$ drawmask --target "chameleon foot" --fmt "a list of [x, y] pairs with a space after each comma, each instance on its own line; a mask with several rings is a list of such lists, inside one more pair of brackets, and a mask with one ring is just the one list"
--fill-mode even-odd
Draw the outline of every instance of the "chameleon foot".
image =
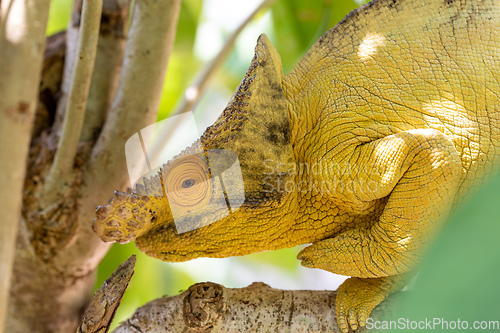
[[337, 323], [341, 331], [345, 333], [349, 332], [349, 325], [353, 331], [365, 326], [368, 318], [373, 309], [392, 293], [394, 292], [391, 282], [394, 278], [394, 276], [379, 278], [349, 278], [339, 287], [335, 303], [336, 307]]

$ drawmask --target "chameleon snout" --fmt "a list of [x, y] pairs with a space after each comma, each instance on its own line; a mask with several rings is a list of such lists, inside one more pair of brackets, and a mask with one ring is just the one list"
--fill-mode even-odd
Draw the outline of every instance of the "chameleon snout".
[[127, 243], [147, 233], [154, 227], [155, 223], [158, 219], [158, 213], [154, 210], [150, 209], [146, 209], [148, 204], [151, 199], [150, 197], [116, 191], [110, 204], [99, 206], [96, 211], [96, 217], [92, 223], [92, 230], [105, 242]]

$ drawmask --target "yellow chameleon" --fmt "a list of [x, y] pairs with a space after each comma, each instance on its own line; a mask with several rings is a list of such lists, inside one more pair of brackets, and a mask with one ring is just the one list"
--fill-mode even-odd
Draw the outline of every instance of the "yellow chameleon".
[[[452, 208], [498, 170], [500, 146], [500, 2], [492, 0], [381, 0], [372, 2], [354, 11], [317, 41], [292, 72], [283, 77], [280, 57], [265, 35], [260, 35], [251, 65], [228, 105], [216, 122], [205, 131], [198, 142], [183, 152], [180, 158], [165, 165], [160, 172], [130, 194], [117, 192], [109, 205], [99, 207], [92, 228], [105, 241], [125, 242], [135, 239], [137, 246], [147, 254], [168, 261], [184, 261], [199, 257], [227, 257], [312, 243], [297, 255], [304, 266], [322, 269], [351, 277], [340, 286], [336, 304], [338, 325], [344, 332], [364, 326], [373, 308], [407, 282], [407, 274], [419, 263], [426, 248], [442, 226]], [[236, 152], [240, 163], [244, 186], [244, 200], [242, 206], [212, 223], [181, 234], [176, 231], [171, 210], [177, 205], [193, 209], [189, 212], [200, 218], [214, 212], [204, 208], [211, 203], [210, 169], [202, 153], [211, 149], [222, 149]], [[164, 195], [170, 189], [187, 191], [188, 197], [168, 200]]]

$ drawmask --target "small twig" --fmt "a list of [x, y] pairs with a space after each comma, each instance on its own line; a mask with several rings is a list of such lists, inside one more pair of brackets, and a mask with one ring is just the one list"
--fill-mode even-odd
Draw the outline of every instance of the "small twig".
[[64, 192], [67, 185], [66, 183], [73, 169], [74, 159], [76, 155], [85, 113], [86, 102], [88, 94], [94, 66], [102, 7], [102, 0], [83, 1], [82, 17], [77, 50], [77, 56], [70, 88], [68, 102], [63, 124], [63, 128], [61, 137], [58, 143], [57, 151], [51, 168], [46, 180], [42, 197], [42, 207], [47, 206], [59, 198]]
[[[223, 47], [212, 61], [203, 68], [199, 73], [191, 86], [187, 88], [182, 100], [175, 109], [169, 116], [170, 117], [187, 112], [191, 111], [203, 95], [208, 83], [224, 62], [230, 53], [238, 37], [243, 30], [253, 19], [259, 12], [274, 3], [277, 0], [264, 0], [237, 28], [230, 36]], [[158, 138], [154, 143], [151, 150], [151, 154], [153, 161], [163, 147], [170, 139], [175, 130], [161, 132]], [[180, 121], [182, 121], [182, 117], [177, 118], [178, 123], [172, 125], [173, 130], [180, 125]]]

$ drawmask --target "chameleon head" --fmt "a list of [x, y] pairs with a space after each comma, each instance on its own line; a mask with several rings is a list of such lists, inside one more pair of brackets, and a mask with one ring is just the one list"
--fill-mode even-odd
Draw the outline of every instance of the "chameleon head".
[[[251, 178], [247, 178], [248, 172], [242, 171], [246, 187], [244, 191], [238, 192], [240, 185], [237, 176], [227, 175], [220, 176], [211, 172], [212, 168], [208, 168], [199, 163], [200, 167], [194, 166], [188, 171], [187, 166], [180, 164], [175, 168], [184, 170], [172, 170], [168, 174], [180, 173], [167, 178], [165, 185], [171, 181], [170, 186], [176, 186], [178, 190], [170, 193], [166, 192], [166, 200], [169, 206], [168, 218], [162, 223], [154, 225], [149, 231], [136, 239], [136, 245], [144, 252], [151, 256], [170, 261], [184, 261], [199, 257], [222, 257], [248, 254], [259, 249], [263, 250], [284, 245], [278, 244], [272, 244], [269, 240], [269, 231], [274, 229], [277, 235], [285, 226], [284, 222], [291, 213], [283, 203], [287, 200], [277, 192], [271, 193], [267, 196], [251, 191], [254, 187]], [[201, 157], [198, 162], [203, 161]], [[193, 160], [200, 157], [196, 156]]]
[[286, 221], [291, 221], [294, 214], [291, 193], [277, 191], [277, 184], [292, 176], [278, 170], [270, 174], [265, 162], [287, 165], [295, 160], [291, 143], [292, 130], [287, 105], [282, 88], [282, 74], [280, 57], [265, 35], [261, 35], [258, 40], [254, 58], [244, 78], [218, 120], [204, 132], [200, 140], [167, 163], [156, 176], [144, 180], [144, 186], [139, 186], [131, 193], [116, 192], [111, 204], [99, 207], [93, 225], [94, 231], [105, 241], [126, 242], [135, 239], [138, 247], [149, 255], [170, 261], [182, 261], [202, 256], [223, 257], [282, 247], [290, 244], [278, 244], [269, 241], [270, 230], [274, 229], [277, 236], [287, 228]]

